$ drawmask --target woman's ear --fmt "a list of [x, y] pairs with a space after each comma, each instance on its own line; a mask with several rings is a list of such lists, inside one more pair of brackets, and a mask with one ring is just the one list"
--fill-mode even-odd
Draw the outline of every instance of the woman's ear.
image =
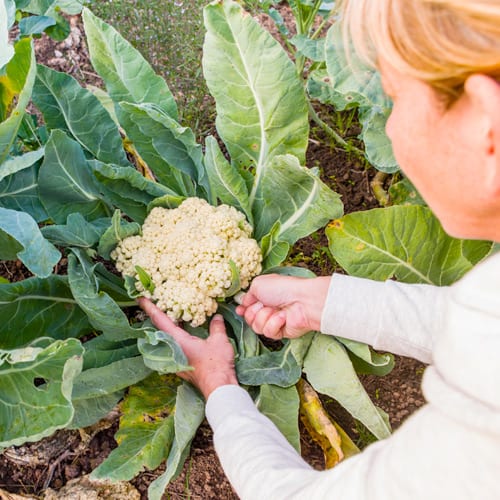
[[475, 111], [480, 118], [475, 124], [480, 129], [473, 132], [477, 137], [479, 149], [478, 151], [481, 155], [481, 160], [484, 164], [486, 176], [486, 183], [485, 188], [489, 194], [500, 198], [500, 83], [485, 75], [477, 74], [471, 76], [466, 80], [465, 87], [465, 93], [470, 103], [475, 109]]

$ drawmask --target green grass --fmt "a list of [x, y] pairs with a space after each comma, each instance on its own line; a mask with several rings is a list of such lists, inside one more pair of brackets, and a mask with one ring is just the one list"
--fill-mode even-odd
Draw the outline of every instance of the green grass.
[[205, 135], [214, 122], [214, 104], [208, 93], [201, 69], [202, 46], [204, 37], [203, 8], [209, 0], [94, 0], [89, 6], [94, 13], [116, 29], [145, 57], [159, 75], [165, 79], [176, 99], [179, 109], [181, 123], [191, 127], [198, 137]]

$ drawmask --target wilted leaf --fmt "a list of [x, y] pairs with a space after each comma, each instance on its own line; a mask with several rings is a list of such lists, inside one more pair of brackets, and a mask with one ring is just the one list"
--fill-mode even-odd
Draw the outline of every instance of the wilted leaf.
[[36, 73], [36, 66], [33, 47], [31, 41], [27, 38], [15, 43], [15, 55], [11, 58], [7, 52], [7, 58], [10, 58], [0, 79], [0, 166], [8, 155], [22, 121], [26, 107], [30, 99]]
[[312, 387], [305, 380], [301, 379], [298, 384], [298, 390], [300, 398], [300, 413], [301, 419], [310, 435], [322, 448], [325, 458], [325, 465], [327, 469], [332, 468], [345, 458], [347, 458], [359, 452], [357, 447], [348, 436], [330, 416], [324, 408], [319, 397]]
[[105, 478], [115, 480], [129, 480], [145, 469], [154, 470], [168, 456], [174, 437], [174, 416], [176, 409], [177, 388], [181, 380], [174, 376], [169, 377], [153, 374], [140, 383], [130, 387], [128, 394], [122, 405], [122, 416], [120, 420], [120, 427], [115, 437], [119, 445], [107, 458], [103, 463], [92, 472], [92, 478]]

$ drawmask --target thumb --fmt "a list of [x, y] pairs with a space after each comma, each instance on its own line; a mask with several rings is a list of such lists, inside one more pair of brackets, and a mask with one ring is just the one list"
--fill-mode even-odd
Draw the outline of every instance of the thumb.
[[221, 314], [216, 314], [212, 319], [209, 326], [209, 337], [215, 337], [222, 336], [226, 337], [226, 330], [223, 317]]

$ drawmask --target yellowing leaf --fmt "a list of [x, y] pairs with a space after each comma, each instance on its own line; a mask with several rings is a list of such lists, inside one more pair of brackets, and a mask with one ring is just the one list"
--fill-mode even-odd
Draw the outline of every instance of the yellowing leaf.
[[302, 379], [297, 384], [300, 397], [300, 416], [303, 423], [314, 441], [317, 442], [322, 449], [325, 457], [325, 465], [327, 469], [332, 468], [345, 458], [353, 455], [359, 452], [359, 450], [349, 437], [333, 419], [328, 414], [324, 408], [317, 394], [309, 383]]

